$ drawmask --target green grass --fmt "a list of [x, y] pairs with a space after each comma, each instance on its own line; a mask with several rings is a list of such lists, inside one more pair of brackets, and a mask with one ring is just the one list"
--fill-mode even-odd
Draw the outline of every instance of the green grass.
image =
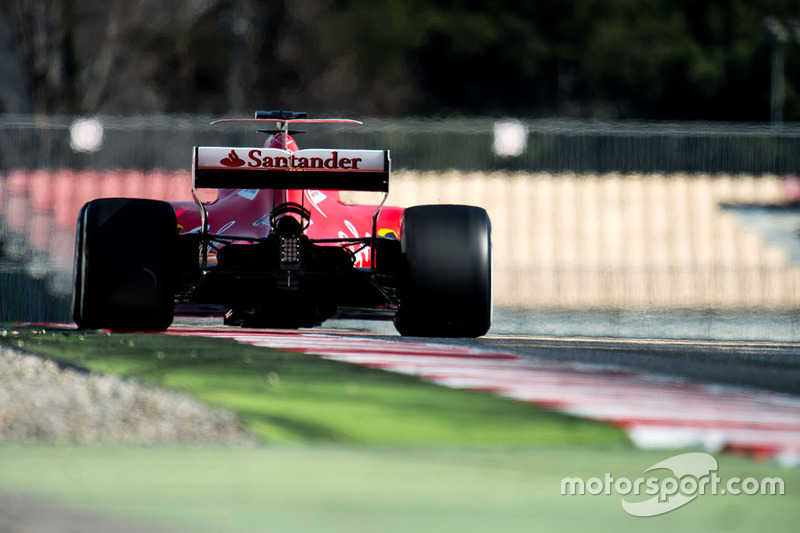
[[561, 496], [560, 488], [563, 477], [603, 477], [605, 472], [634, 479], [652, 465], [673, 454], [622, 450], [530, 448], [514, 450], [459, 450], [319, 445], [315, 446], [272, 446], [237, 449], [217, 448], [17, 447], [0, 445], [0, 490], [36, 495], [80, 511], [107, 515], [129, 522], [167, 525], [183, 531], [244, 533], [270, 531], [315, 532], [381, 531], [386, 532], [473, 532], [588, 531], [599, 532], [642, 531], [666, 532], [759, 531], [796, 531], [798, 513], [796, 493], [800, 488], [800, 472], [730, 457], [720, 457], [720, 478], [783, 476], [788, 492], [783, 496], [701, 496], [684, 507], [662, 516], [636, 519], [623, 512], [620, 495]]
[[501, 446], [542, 445], [574, 446], [586, 444], [629, 447], [629, 441], [622, 431], [615, 427], [558, 413], [515, 401], [472, 391], [447, 389], [416, 378], [300, 354], [238, 344], [230, 340], [141, 334], [79, 333], [67, 330], [43, 330], [19, 327], [0, 341], [94, 371], [115, 374], [147, 383], [185, 392], [206, 402], [234, 410], [253, 433], [267, 443], [328, 442], [391, 445]]

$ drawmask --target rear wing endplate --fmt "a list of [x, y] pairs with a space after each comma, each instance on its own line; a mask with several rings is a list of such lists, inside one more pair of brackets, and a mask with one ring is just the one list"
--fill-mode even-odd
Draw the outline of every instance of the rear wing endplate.
[[260, 189], [313, 189], [388, 192], [390, 168], [389, 150], [350, 150], [306, 149], [293, 152], [274, 148], [208, 147], [195, 147], [193, 161], [193, 188]]

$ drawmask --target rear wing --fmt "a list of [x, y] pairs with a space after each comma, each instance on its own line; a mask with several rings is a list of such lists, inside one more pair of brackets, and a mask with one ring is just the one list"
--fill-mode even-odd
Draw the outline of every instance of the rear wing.
[[194, 188], [267, 189], [313, 189], [388, 192], [390, 168], [389, 150], [351, 150], [305, 149], [294, 152], [273, 148], [194, 147], [193, 172]]

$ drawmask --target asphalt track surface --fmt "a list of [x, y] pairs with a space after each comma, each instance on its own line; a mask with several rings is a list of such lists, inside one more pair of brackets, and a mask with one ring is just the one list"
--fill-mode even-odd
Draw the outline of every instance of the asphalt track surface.
[[[800, 395], [800, 343], [755, 342], [751, 341], [711, 341], [666, 339], [562, 338], [531, 335], [493, 334], [477, 339], [424, 339], [424, 341], [500, 351], [542, 359], [597, 364], [661, 375], [692, 379], [710, 383], [725, 384]], [[422, 339], [378, 335], [378, 337], [397, 341], [418, 342]], [[332, 328], [331, 333], [341, 332]]]
[[735, 385], [800, 395], [800, 344], [788, 344], [741, 342], [605, 339], [560, 339], [510, 335], [506, 336], [491, 336], [464, 343], [479, 348], [486, 348], [546, 359], [599, 364], [714, 383]]

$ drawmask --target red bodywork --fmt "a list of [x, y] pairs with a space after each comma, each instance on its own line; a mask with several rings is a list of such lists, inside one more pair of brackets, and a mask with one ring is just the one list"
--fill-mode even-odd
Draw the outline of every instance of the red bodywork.
[[[197, 202], [171, 202], [177, 217], [179, 252], [178, 281], [176, 314], [216, 313], [219, 305], [225, 310], [226, 323], [291, 327], [318, 324], [333, 315], [392, 316], [397, 308], [397, 277], [400, 266], [400, 243], [403, 208], [383, 206], [388, 190], [390, 163], [388, 151], [311, 149], [300, 151], [288, 131], [289, 122], [356, 122], [335, 119], [309, 120], [284, 119], [262, 148], [195, 147], [193, 196]], [[343, 201], [338, 188], [324, 189], [326, 183], [344, 190], [375, 191], [376, 205], [353, 205]], [[219, 188], [216, 200], [200, 202], [199, 188]], [[291, 170], [262, 170], [274, 160], [284, 160]], [[293, 182], [304, 188], [289, 188]], [[250, 122], [234, 118], [233, 122]], [[230, 184], [240, 188], [225, 188]]]
[[[306, 207], [311, 213], [310, 225], [305, 233], [310, 239], [357, 238], [370, 237], [373, 230], [373, 217], [378, 205], [353, 205], [341, 201], [339, 190], [235, 189], [220, 189], [218, 199], [207, 204], [209, 233], [257, 238], [267, 237], [270, 232], [269, 214], [276, 206], [289, 202], [300, 204]], [[172, 202], [181, 233], [200, 231], [201, 216], [194, 202]], [[393, 236], [400, 238], [400, 222], [404, 208], [383, 206], [379, 214], [377, 228], [378, 237]], [[298, 149], [296, 142], [288, 134], [284, 145], [284, 133], [271, 135], [264, 147], [285, 149], [295, 153]], [[350, 245], [350, 249], [356, 253], [355, 267], [371, 268], [371, 256], [369, 247]]]

